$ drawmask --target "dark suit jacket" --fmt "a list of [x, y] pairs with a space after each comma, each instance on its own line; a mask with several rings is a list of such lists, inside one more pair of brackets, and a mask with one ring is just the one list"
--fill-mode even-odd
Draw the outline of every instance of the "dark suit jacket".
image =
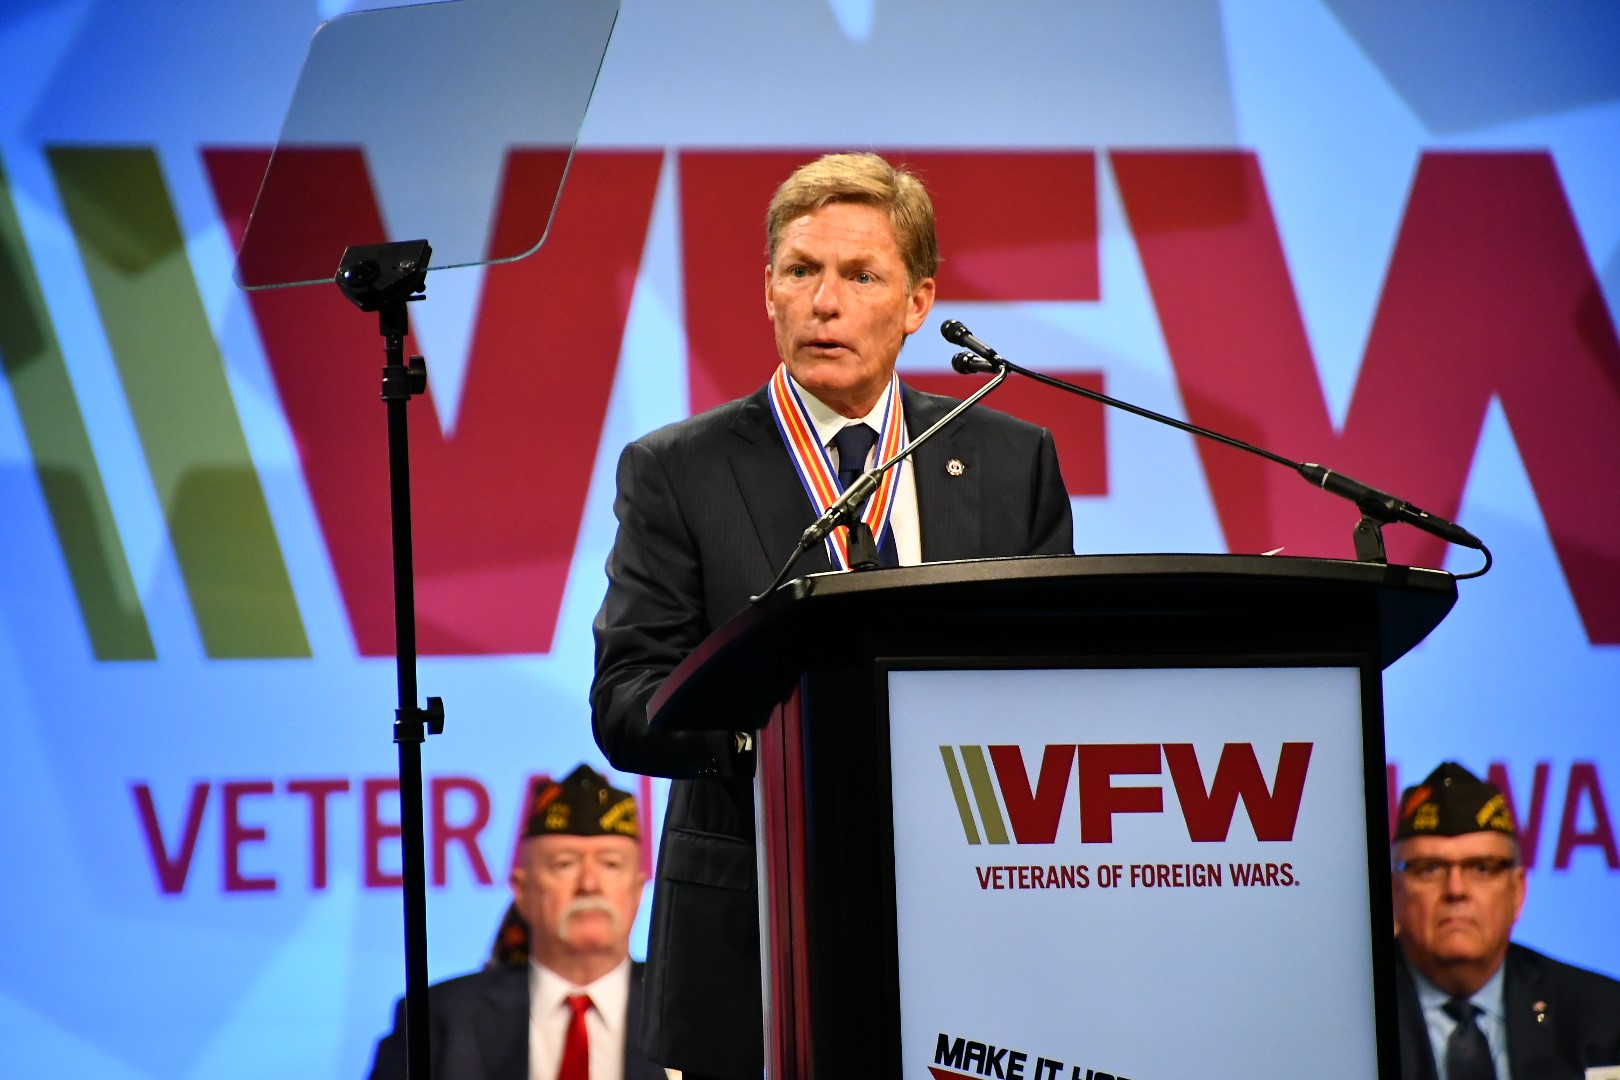
[[[527, 963], [497, 966], [435, 984], [429, 991], [431, 1080], [528, 1080], [529, 1000], [529, 967]], [[665, 1080], [664, 1070], [646, 1059], [639, 1049], [643, 964], [632, 963], [626, 1022], [625, 1080]], [[404, 1000], [396, 1005], [393, 1030], [378, 1043], [370, 1080], [405, 1080], [406, 1064]]]
[[[761, 1069], [761, 1010], [751, 761], [736, 757], [729, 734], [651, 732], [646, 703], [667, 674], [712, 631], [745, 608], [750, 597], [768, 585], [815, 517], [762, 391], [655, 432], [625, 448], [617, 468], [619, 532], [607, 565], [608, 589], [596, 622], [596, 675], [590, 696], [597, 742], [616, 769], [675, 778], [667, 808], [653, 904], [644, 1035], [649, 1056], [664, 1065], [717, 1076], [757, 1078]], [[975, 409], [914, 455], [922, 558], [926, 561], [1073, 552], [1073, 519], [1049, 432], [988, 409]], [[920, 433], [948, 411], [954, 400], [905, 389], [902, 400], [909, 432]], [[801, 559], [797, 573], [831, 569], [820, 546]], [[965, 467], [950, 475], [945, 466], [954, 458]]]
[[[1511, 943], [1504, 964], [1504, 993], [1509, 1061], [1513, 1080], [1581, 1080], [1587, 1066], [1620, 1065], [1620, 981], [1558, 961], [1526, 947]], [[1403, 954], [1397, 945], [1397, 995], [1402, 1080], [1439, 1080], [1416, 987]]]

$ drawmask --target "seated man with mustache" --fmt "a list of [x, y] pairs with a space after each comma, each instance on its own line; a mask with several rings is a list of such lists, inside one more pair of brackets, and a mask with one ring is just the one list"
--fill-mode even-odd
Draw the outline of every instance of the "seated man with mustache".
[[[611, 788], [599, 774], [582, 764], [562, 782], [537, 782], [531, 796], [520, 858], [509, 879], [514, 901], [499, 932], [491, 959], [483, 971], [438, 983], [430, 989], [430, 1051], [433, 1080], [664, 1080], [665, 1071], [648, 1061], [639, 1050], [641, 964], [629, 959], [628, 942], [646, 879], [641, 869], [639, 820], [633, 796]], [[405, 1077], [404, 1002], [396, 1008], [394, 1030], [378, 1044], [371, 1080], [392, 1080]]]

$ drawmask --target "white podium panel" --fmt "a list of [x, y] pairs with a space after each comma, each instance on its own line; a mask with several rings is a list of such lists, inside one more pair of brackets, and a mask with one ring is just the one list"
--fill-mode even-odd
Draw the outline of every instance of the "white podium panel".
[[888, 672], [896, 863], [896, 895], [904, 1076], [921, 1080], [992, 1076], [1020, 1080], [1250, 1080], [1254, 1077], [1371, 1078], [1377, 1071], [1360, 670], [1353, 667], [899, 670]]

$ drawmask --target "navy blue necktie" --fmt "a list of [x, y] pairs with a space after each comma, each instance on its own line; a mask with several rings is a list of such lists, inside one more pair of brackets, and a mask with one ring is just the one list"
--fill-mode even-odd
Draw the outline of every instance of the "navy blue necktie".
[[[865, 423], [849, 424], [834, 435], [832, 442], [839, 456], [838, 480], [841, 491], [846, 489], [866, 471], [866, 459], [877, 440], [877, 432]], [[891, 511], [891, 526], [885, 531], [880, 543], [878, 553], [880, 566], [889, 567], [898, 566], [897, 550], [894, 542]]]
[[1490, 1049], [1484, 1034], [1476, 1023], [1476, 1017], [1480, 1011], [1468, 998], [1454, 997], [1446, 1002], [1443, 1008], [1458, 1023], [1447, 1042], [1444, 1069], [1445, 1080], [1497, 1080]]

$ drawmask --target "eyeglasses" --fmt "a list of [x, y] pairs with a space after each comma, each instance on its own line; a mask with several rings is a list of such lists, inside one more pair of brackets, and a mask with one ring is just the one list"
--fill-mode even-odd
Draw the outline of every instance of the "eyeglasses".
[[1449, 879], [1452, 868], [1460, 869], [1464, 882], [1471, 885], [1485, 885], [1493, 882], [1518, 865], [1516, 859], [1501, 857], [1475, 857], [1457, 860], [1434, 858], [1417, 858], [1397, 862], [1396, 867], [1410, 882], [1422, 885], [1437, 885]]

